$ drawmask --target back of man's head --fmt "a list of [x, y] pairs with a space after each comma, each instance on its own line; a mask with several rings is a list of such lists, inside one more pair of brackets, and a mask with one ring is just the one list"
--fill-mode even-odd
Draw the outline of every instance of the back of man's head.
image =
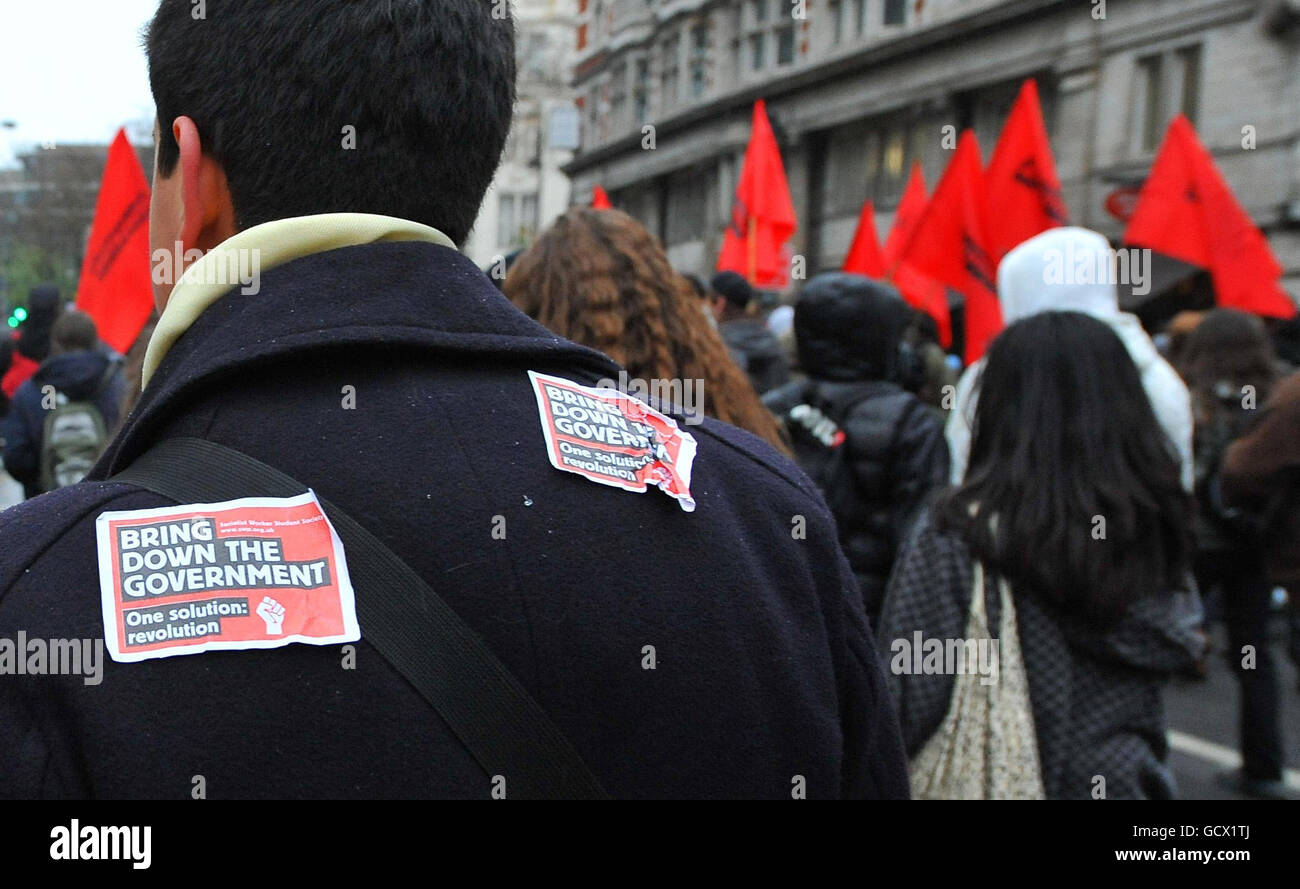
[[725, 299], [728, 309], [738, 313], [744, 312], [755, 299], [756, 295], [754, 289], [745, 277], [734, 271], [724, 271], [715, 275], [711, 281], [711, 288], [714, 293]]
[[87, 351], [95, 348], [98, 342], [97, 328], [91, 316], [79, 310], [70, 310], [60, 315], [53, 325], [51, 336], [52, 353], [61, 354], [78, 351]]
[[159, 121], [158, 170], [169, 177], [180, 152], [170, 125], [181, 114], [194, 119], [204, 148], [224, 169], [239, 230], [277, 219], [328, 212], [365, 212], [400, 217], [436, 227], [458, 243], [465, 240], [498, 162], [510, 125], [514, 92], [514, 29], [504, 0], [209, 0], [200, 6], [188, 0], [162, 0], [146, 34], [150, 79]]

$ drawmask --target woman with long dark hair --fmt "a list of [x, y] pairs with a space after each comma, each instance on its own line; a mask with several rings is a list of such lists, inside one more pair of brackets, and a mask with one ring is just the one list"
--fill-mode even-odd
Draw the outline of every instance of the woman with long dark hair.
[[1247, 512], [1228, 508], [1222, 495], [1220, 481], [1227, 447], [1249, 430], [1267, 402], [1280, 375], [1272, 344], [1261, 319], [1243, 312], [1222, 308], [1209, 311], [1187, 337], [1178, 364], [1191, 394], [1196, 427], [1194, 444], [1197, 511], [1194, 523], [1195, 571], [1200, 586], [1223, 619], [1229, 642], [1225, 655], [1240, 687], [1239, 728], [1243, 761], [1241, 771], [1224, 773], [1220, 780], [1241, 793], [1264, 798], [1292, 796], [1282, 782], [1283, 748], [1279, 716], [1278, 679], [1268, 632], [1272, 587], [1267, 578], [1263, 523], [1271, 505], [1265, 500]]
[[1018, 671], [1028, 682], [1020, 701], [1001, 699], [1008, 724], [1013, 716], [1028, 728], [1029, 746], [1022, 770], [1047, 798], [1143, 798], [1171, 796], [1160, 688], [1161, 678], [1197, 655], [1199, 601], [1187, 590], [1189, 498], [1181, 484], [1179, 458], [1158, 423], [1124, 344], [1107, 325], [1081, 313], [1047, 312], [1012, 325], [991, 345], [981, 379], [966, 483], [940, 496], [914, 527], [898, 558], [886, 595], [879, 636], [893, 655], [890, 679], [900, 708], [905, 744], [915, 763], [948, 733], [967, 731], [968, 711], [952, 706], [958, 675], [971, 667], [913, 657], [917, 645], [929, 654], [967, 633], [979, 611], [1004, 661], [992, 667], [986, 685], [1003, 691]]

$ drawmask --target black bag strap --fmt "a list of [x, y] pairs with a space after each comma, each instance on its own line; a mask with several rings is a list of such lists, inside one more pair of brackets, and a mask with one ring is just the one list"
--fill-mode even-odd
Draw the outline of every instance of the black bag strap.
[[[605, 792], [566, 737], [478, 635], [403, 560], [340, 509], [324, 500], [320, 502], [343, 544], [356, 596], [356, 607], [363, 636], [430, 703], [490, 776], [504, 775], [508, 798], [563, 799], [608, 798]], [[307, 485], [239, 451], [202, 439], [176, 438], [160, 441], [111, 481], [133, 484], [182, 503], [220, 502], [249, 496], [288, 497], [306, 493]]]
[[97, 402], [99, 398], [105, 394], [111, 385], [119, 369], [118, 361], [110, 359], [107, 367], [99, 380], [93, 396], [91, 400]]

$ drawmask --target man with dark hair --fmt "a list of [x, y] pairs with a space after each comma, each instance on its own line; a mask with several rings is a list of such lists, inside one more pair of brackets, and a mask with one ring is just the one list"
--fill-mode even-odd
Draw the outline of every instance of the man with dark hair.
[[485, 1], [356, 3], [328, 0], [318, 3], [268, 3], [249, 0], [214, 0], [200, 19], [189, 2], [162, 2], [147, 31], [146, 46], [158, 120], [157, 173], [169, 183], [177, 163], [192, 162], [198, 184], [228, 189], [232, 214], [215, 233], [242, 230], [270, 221], [332, 212], [377, 213], [435, 227], [458, 245], [467, 236], [498, 163], [510, 125], [514, 92], [513, 22]]
[[789, 377], [789, 363], [785, 353], [776, 337], [766, 324], [764, 316], [757, 312], [758, 296], [754, 289], [742, 275], [731, 270], [716, 274], [711, 282], [712, 297], [711, 304], [720, 335], [736, 363], [747, 373], [754, 388], [761, 395], [786, 383]]
[[[803, 475], [757, 438], [712, 420], [694, 427], [596, 385], [620, 372], [605, 356], [560, 339], [516, 310], [454, 245], [468, 232], [508, 132], [514, 71], [512, 23], [486, 0], [212, 0], [199, 20], [188, 0], [164, 0], [148, 31], [149, 72], [158, 108], [158, 146], [150, 225], [153, 248], [188, 258], [176, 284], [154, 269], [160, 317], [144, 362], [142, 397], [88, 481], [0, 514], [0, 637], [104, 639], [112, 657], [95, 687], [76, 677], [0, 676], [0, 796], [188, 797], [201, 774], [208, 797], [510, 797], [553, 763], [554, 734], [525, 770], [494, 775], [495, 752], [468, 738], [464, 725], [514, 724], [493, 698], [449, 702], [429, 687], [464, 688], [464, 675], [421, 671], [393, 653], [394, 637], [427, 629], [440, 599], [501, 662], [610, 796], [906, 797], [905, 764], [877, 653], [829, 512]], [[231, 586], [215, 652], [174, 633], [173, 584], [228, 583], [242, 565], [183, 567], [202, 524], [147, 524], [211, 501], [166, 497], [142, 486], [140, 469], [183, 438], [224, 446], [291, 476], [328, 503], [348, 563], [327, 577], [335, 609], [352, 609], [341, 575], [352, 568], [358, 629], [298, 645], [292, 596]], [[356, 532], [336, 509], [365, 528], [436, 594], [399, 602], [400, 572], [374, 574], [375, 548], [351, 547]], [[172, 464], [172, 478], [204, 485], [231, 474], [199, 458]], [[127, 584], [122, 577], [148, 559], [182, 563]], [[648, 422], [665, 452], [652, 451], [631, 420]], [[370, 618], [407, 608], [419, 616], [410, 625]], [[231, 551], [264, 552], [265, 542], [240, 538]], [[229, 269], [259, 271], [233, 283]], [[260, 599], [255, 617], [237, 609]]]

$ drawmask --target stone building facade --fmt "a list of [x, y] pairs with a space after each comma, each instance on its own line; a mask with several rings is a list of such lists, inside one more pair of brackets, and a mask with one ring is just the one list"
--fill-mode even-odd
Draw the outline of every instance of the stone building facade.
[[864, 198], [875, 199], [878, 229], [884, 238], [913, 160], [921, 162], [931, 189], [946, 165], [945, 127], [974, 128], [987, 160], [1021, 80], [1036, 77], [1072, 220], [1118, 238], [1124, 225], [1113, 211], [1126, 193], [1144, 180], [1169, 119], [1180, 110], [1190, 117], [1244, 206], [1266, 233], [1289, 274], [1283, 283], [1300, 298], [1300, 0], [579, 0], [573, 86], [582, 117], [582, 146], [566, 167], [577, 201], [600, 183], [616, 205], [638, 217], [663, 240], [675, 265], [688, 272], [712, 269], [727, 220], [755, 99], [765, 98], [782, 150], [800, 224], [793, 250], [807, 258], [810, 272], [840, 266]]
[[540, 230], [566, 209], [570, 202], [569, 180], [561, 169], [577, 146], [578, 130], [569, 83], [571, 55], [574, 42], [576, 0], [516, 0], [512, 5], [516, 29], [517, 93], [512, 126], [499, 167], [463, 249], [479, 266], [490, 267], [494, 258], [528, 245]]

